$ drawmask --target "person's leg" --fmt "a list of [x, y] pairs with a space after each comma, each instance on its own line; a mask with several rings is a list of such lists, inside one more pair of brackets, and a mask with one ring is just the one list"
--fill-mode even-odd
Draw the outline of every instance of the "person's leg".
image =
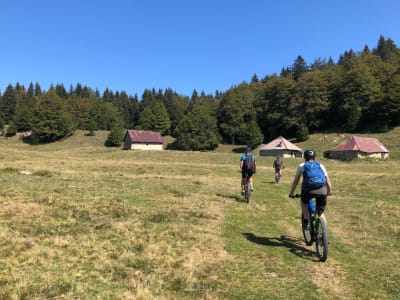
[[302, 191], [301, 196], [301, 203], [302, 213], [303, 219], [308, 221], [308, 205], [310, 197], [311, 196], [307, 193]]
[[321, 216], [319, 217], [325, 221], [325, 224], [327, 224], [327, 220], [325, 216], [324, 211], [326, 206], [327, 200], [327, 196], [325, 195], [320, 195], [316, 196], [316, 202], [318, 215]]
[[241, 186], [241, 191], [243, 195], [244, 193], [244, 191], [245, 187], [244, 189], [245, 183], [245, 175], [243, 171], [242, 173]]

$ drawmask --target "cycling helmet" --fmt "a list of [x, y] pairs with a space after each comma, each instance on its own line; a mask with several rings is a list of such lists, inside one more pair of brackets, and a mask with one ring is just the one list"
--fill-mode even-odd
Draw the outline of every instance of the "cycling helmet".
[[314, 150], [306, 150], [304, 153], [304, 157], [306, 161], [308, 161], [312, 159], [313, 161], [315, 158], [316, 154]]
[[245, 150], [246, 153], [251, 152], [251, 147], [247, 147]]

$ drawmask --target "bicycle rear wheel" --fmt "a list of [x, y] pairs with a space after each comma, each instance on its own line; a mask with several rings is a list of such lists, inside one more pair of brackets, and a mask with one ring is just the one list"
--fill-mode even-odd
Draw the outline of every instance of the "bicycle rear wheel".
[[307, 246], [311, 246], [313, 243], [313, 241], [311, 229], [311, 224], [309, 220], [308, 227], [308, 229], [305, 222], [303, 216], [301, 217], [302, 221], [302, 229], [304, 240]]
[[246, 184], [245, 189], [245, 202], [248, 203], [249, 203], [250, 198], [251, 194], [251, 191], [250, 186], [247, 182]]
[[316, 233], [316, 248], [317, 254], [321, 262], [322, 261], [326, 261], [326, 260], [328, 256], [328, 246], [329, 242], [328, 239], [327, 227], [325, 222], [323, 219], [319, 218], [316, 227], [317, 232]]

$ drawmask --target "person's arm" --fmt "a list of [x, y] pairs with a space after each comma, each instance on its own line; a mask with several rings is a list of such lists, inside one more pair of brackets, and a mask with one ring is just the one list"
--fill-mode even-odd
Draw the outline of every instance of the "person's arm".
[[327, 194], [330, 195], [331, 193], [331, 183], [330, 179], [328, 175], [326, 175], [327, 187]]
[[294, 196], [294, 192], [299, 182], [301, 176], [297, 176], [297, 174], [294, 178], [292, 185], [290, 190], [289, 197], [293, 197]]
[[330, 177], [329, 177], [326, 169], [324, 165], [321, 165], [321, 169], [323, 170], [326, 180], [327, 184], [327, 194], [330, 195], [331, 193], [331, 184]]
[[240, 162], [240, 168], [242, 171], [243, 165], [243, 161], [241, 157]]

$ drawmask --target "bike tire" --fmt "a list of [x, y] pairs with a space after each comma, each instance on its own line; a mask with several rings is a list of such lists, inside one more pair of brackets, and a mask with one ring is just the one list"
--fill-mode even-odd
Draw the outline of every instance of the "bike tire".
[[326, 224], [324, 220], [320, 218], [317, 223], [316, 228], [317, 232], [316, 233], [316, 248], [317, 254], [321, 262], [322, 261], [326, 261], [326, 260], [328, 256], [328, 245], [329, 245], [327, 228]]
[[304, 220], [303, 216], [301, 217], [302, 223], [302, 231], [304, 239], [305, 242], [307, 246], [311, 246], [313, 243], [313, 239], [311, 227], [312, 225], [310, 221], [309, 222], [309, 227], [307, 230]]
[[248, 203], [249, 203], [250, 198], [251, 194], [250, 186], [247, 184], [246, 183], [245, 190], [245, 202]]

